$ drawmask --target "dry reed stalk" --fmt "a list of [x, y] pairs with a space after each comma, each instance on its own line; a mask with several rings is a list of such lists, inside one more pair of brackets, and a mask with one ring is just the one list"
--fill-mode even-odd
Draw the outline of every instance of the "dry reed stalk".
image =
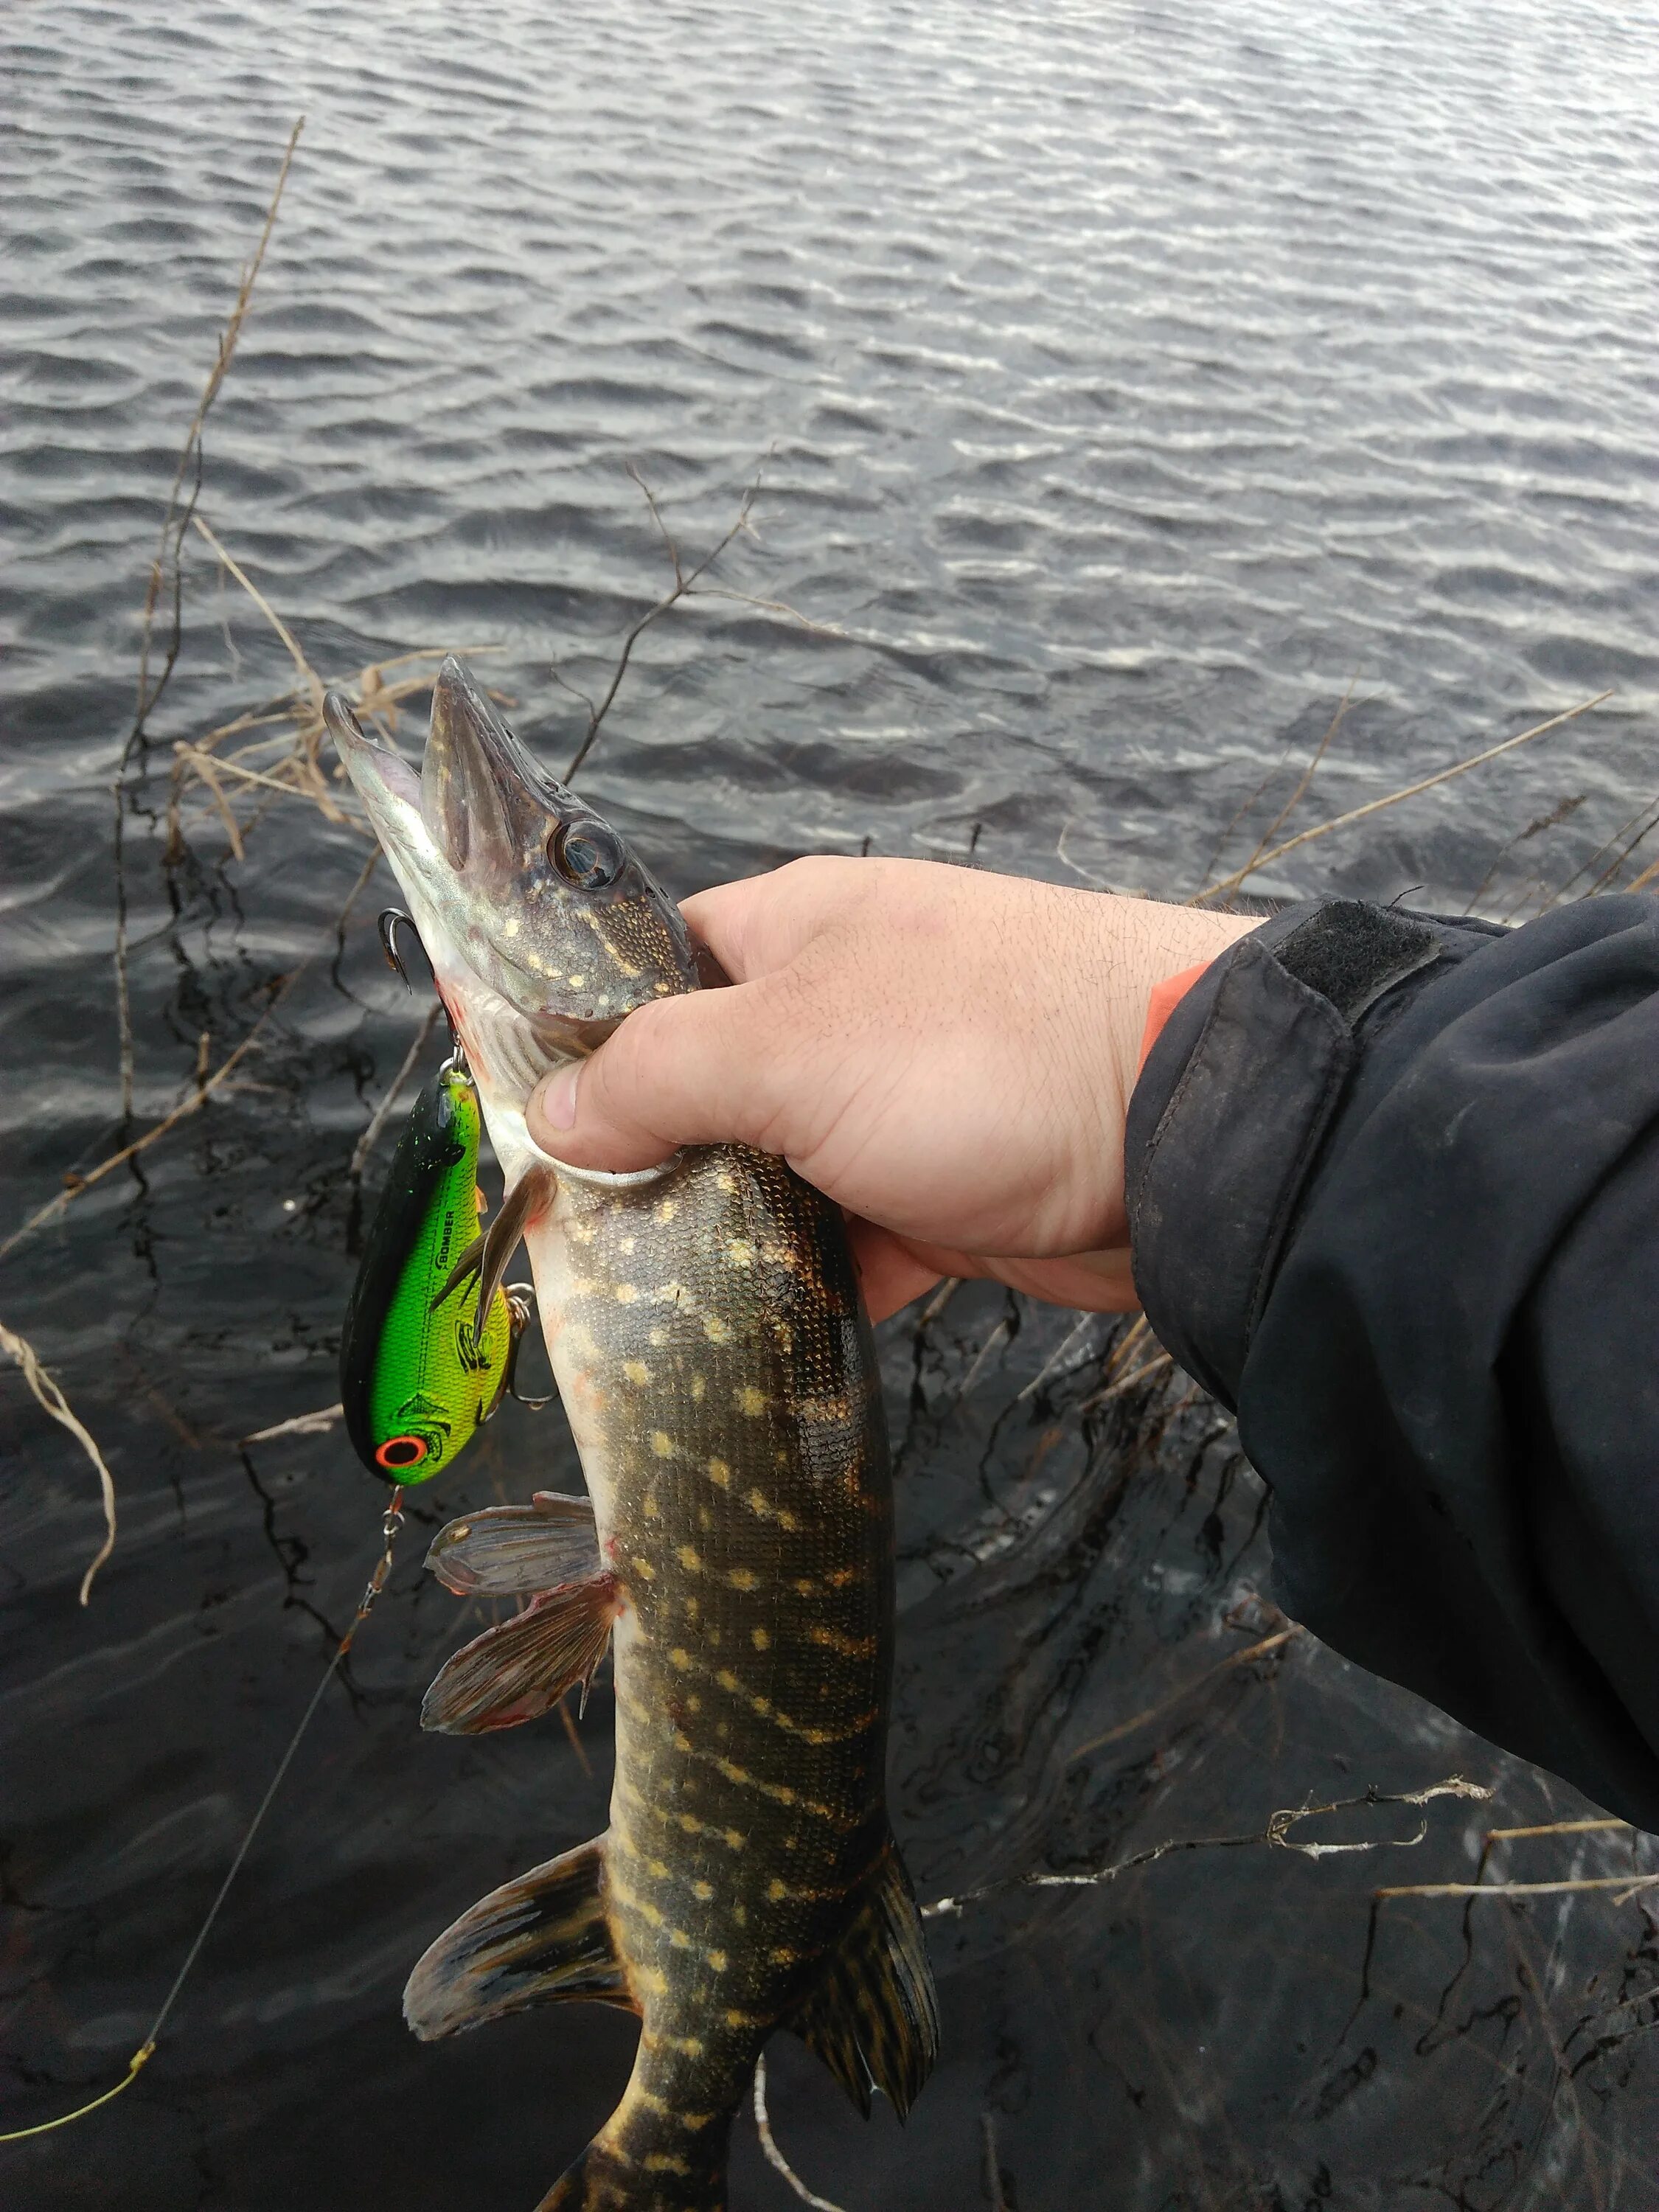
[[1208, 884], [1187, 902], [1192, 905], [1240, 889], [1247, 877], [1306, 844], [1443, 784], [1578, 718], [1613, 696], [1613, 686], [1514, 736], [1486, 748], [1443, 769], [1304, 830], [1265, 851], [1258, 850], [1242, 869]]
[[117, 1504], [113, 1479], [98, 1444], [70, 1406], [58, 1383], [41, 1364], [31, 1343], [0, 1322], [0, 1347], [17, 1364], [32, 1394], [46, 1413], [76, 1438], [95, 1468], [100, 1480], [106, 1528], [104, 1541], [86, 1570], [80, 1586], [79, 1601], [82, 1607], [88, 1605], [94, 1578], [112, 1553], [117, 1535]]
[[[268, 248], [305, 120], [303, 114], [296, 118], [287, 142], [255, 251], [242, 273], [229, 317], [218, 338], [216, 356], [181, 448], [151, 567], [143, 612], [136, 709], [113, 781], [116, 903], [115, 955], [121, 1107], [124, 1118], [133, 1111], [134, 1058], [127, 963], [127, 914], [125, 875], [125, 797], [126, 773], [145, 737], [148, 720], [173, 676], [183, 642], [181, 547], [202, 489], [204, 427], [233, 360]], [[155, 615], [165, 592], [170, 595], [171, 616], [167, 652], [160, 674], [150, 680]]]

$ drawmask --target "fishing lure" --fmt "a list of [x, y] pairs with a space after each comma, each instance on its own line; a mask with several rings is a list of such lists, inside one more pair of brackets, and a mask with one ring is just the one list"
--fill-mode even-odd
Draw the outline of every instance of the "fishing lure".
[[529, 1316], [529, 1303], [514, 1288], [495, 1287], [482, 1307], [467, 1288], [476, 1272], [460, 1265], [479, 1244], [483, 1203], [477, 1181], [482, 1120], [477, 1087], [458, 1052], [422, 1091], [398, 1145], [347, 1310], [341, 1347], [342, 1399], [348, 1433], [365, 1468], [399, 1486], [426, 1482], [448, 1466], [499, 1405], [513, 1382], [519, 1341]]

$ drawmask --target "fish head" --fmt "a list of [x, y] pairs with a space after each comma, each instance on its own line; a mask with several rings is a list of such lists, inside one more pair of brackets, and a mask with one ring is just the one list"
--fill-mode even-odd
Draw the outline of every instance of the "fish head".
[[589, 1054], [628, 1014], [653, 1000], [697, 988], [696, 959], [678, 908], [618, 834], [592, 808], [539, 765], [460, 661], [446, 658], [434, 688], [429, 728], [421, 770], [367, 733], [340, 693], [326, 696], [324, 718], [412, 910], [453, 1017], [465, 1036], [469, 1009], [506, 1009], [526, 1024], [545, 1061]]

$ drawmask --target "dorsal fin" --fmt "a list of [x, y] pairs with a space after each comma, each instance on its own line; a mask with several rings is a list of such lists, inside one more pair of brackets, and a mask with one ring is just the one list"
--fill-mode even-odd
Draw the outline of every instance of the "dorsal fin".
[[598, 1999], [635, 2010], [616, 1953], [602, 1894], [605, 1838], [600, 1837], [518, 1877], [478, 1900], [431, 1945], [415, 1966], [406, 1985], [403, 2005], [407, 2023], [421, 2040], [436, 2039], [544, 2002], [562, 1999]]
[[920, 1917], [907, 1872], [896, 1844], [890, 1839], [865, 1885], [862, 1904], [823, 1976], [787, 2024], [819, 2056], [867, 2118], [872, 2086], [881, 2089], [903, 2119], [930, 2073], [939, 2046], [939, 2016]]

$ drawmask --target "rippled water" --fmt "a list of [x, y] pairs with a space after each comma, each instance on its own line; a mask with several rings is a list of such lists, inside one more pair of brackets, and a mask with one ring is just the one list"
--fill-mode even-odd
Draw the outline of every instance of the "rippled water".
[[[1293, 827], [1365, 802], [1608, 684], [1616, 696], [1557, 737], [1342, 833], [1257, 880], [1265, 892], [1328, 886], [1521, 911], [1636, 813], [1653, 763], [1659, 428], [1653, 370], [1659, 38], [1651, 21], [1580, 1], [1476, 14], [1442, 5], [329, 7], [17, 9], [3, 37], [9, 100], [0, 131], [6, 431], [0, 499], [15, 549], [1, 754], [4, 1228], [120, 1142], [109, 785], [130, 716], [143, 580], [180, 441], [295, 112], [308, 118], [241, 349], [210, 423], [202, 512], [327, 676], [437, 645], [495, 648], [485, 665], [555, 762], [582, 718], [549, 674], [603, 682], [620, 635], [665, 587], [666, 567], [631, 460], [689, 549], [717, 538], [764, 459], [753, 527], [720, 573], [732, 589], [789, 603], [830, 630], [729, 599], [678, 611], [641, 647], [586, 786], [678, 890], [811, 848], [964, 855], [1014, 871], [1184, 893], [1203, 878], [1224, 824], [1285, 757], [1277, 796], [1352, 686], [1353, 702]], [[925, 1898], [1036, 1868], [1095, 1868], [1170, 1838], [1249, 1834], [1276, 1808], [1461, 1771], [1499, 1785], [1493, 1808], [1442, 1801], [1414, 1853], [1310, 1859], [1260, 1845], [1163, 1858], [1105, 1888], [1016, 1893], [932, 1927], [946, 2022], [939, 2075], [903, 2133], [880, 2114], [867, 2130], [793, 2045], [774, 2055], [773, 2110], [807, 2179], [848, 2209], [1657, 2203], [1645, 2147], [1659, 2098], [1644, 2033], [1659, 1978], [1640, 1902], [1387, 1907], [1363, 1984], [1370, 1887], [1380, 1880], [1456, 1878], [1488, 1826], [1559, 1818], [1571, 1794], [1296, 1638], [1223, 1668], [1273, 1633], [1259, 1488], [1201, 1404], [1146, 1390], [1089, 1409], [1105, 1327], [963, 1291], [925, 1326], [902, 1316], [885, 1334], [900, 1438], [904, 1605], [894, 1797]], [[285, 653], [193, 539], [179, 668], [126, 820], [138, 1114], [145, 1125], [246, 1035], [273, 980], [308, 959], [232, 1089], [3, 1261], [0, 1317], [33, 1339], [105, 1444], [122, 1492], [120, 1547], [83, 1614], [73, 1602], [97, 1535], [91, 1473], [16, 1379], [4, 1392], [3, 2046], [9, 2116], [32, 2120], [117, 2074], [146, 2025], [374, 1547], [376, 1499], [335, 1436], [240, 1450], [234, 1440], [334, 1396], [333, 1351], [362, 1196], [348, 1164], [410, 1030], [410, 1010], [377, 963], [371, 891], [335, 935], [362, 846], [302, 805], [277, 799], [229, 860], [199, 806], [170, 870], [161, 818], [171, 745], [286, 687]], [[421, 1738], [417, 1698], [460, 1636], [410, 1543], [158, 2055], [127, 2098], [72, 2133], [0, 2153], [8, 2207], [526, 2206], [609, 2109], [632, 2030], [615, 2014], [573, 2008], [423, 2051], [402, 2029], [398, 1991], [427, 1936], [491, 1883], [602, 1825], [608, 1716], [602, 1695], [585, 1733], [589, 1773], [556, 1729], [470, 1744]], [[573, 1474], [556, 1417], [502, 1416], [443, 1510]], [[1595, 1834], [1517, 1843], [1509, 1864], [1541, 1876], [1623, 1870], [1631, 1841]], [[740, 2130], [735, 2201], [795, 2203]], [[1411, 1834], [1396, 1808], [1294, 1835]]]

